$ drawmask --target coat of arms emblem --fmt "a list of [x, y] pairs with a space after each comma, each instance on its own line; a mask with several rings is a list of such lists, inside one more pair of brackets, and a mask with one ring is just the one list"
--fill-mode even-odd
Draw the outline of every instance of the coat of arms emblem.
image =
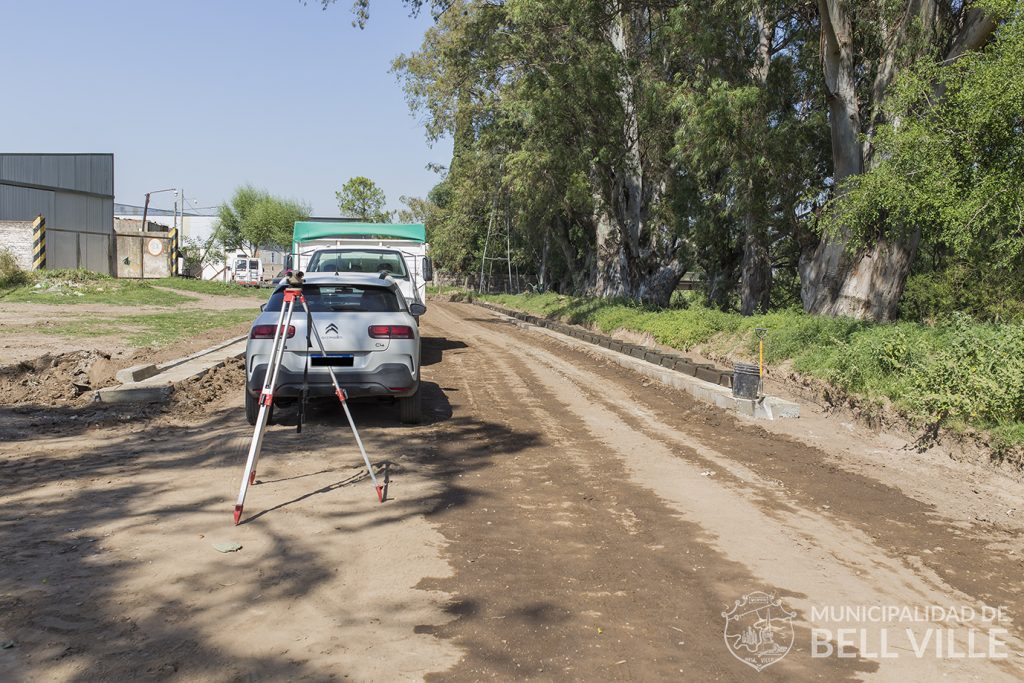
[[727, 647], [736, 658], [759, 671], [783, 658], [791, 649], [794, 639], [792, 620], [797, 614], [790, 610], [777, 597], [756, 590], [737, 600], [731, 610], [721, 614], [726, 618], [724, 637]]

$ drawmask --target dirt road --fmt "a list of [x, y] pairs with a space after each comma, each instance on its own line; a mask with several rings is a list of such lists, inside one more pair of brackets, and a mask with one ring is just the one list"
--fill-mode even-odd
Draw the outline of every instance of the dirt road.
[[[357, 405], [354, 414], [388, 484], [388, 501], [380, 506], [335, 408], [322, 405], [301, 435], [285, 425], [270, 429], [257, 485], [248, 494], [245, 524], [233, 528], [230, 515], [250, 432], [241, 414], [240, 367], [226, 368], [186, 388], [166, 410], [131, 413], [86, 407], [0, 408], [0, 680], [462, 680], [530, 678], [540, 680], [1018, 680], [1022, 679], [1022, 524], [1006, 501], [1020, 500], [1024, 487], [994, 473], [887, 449], [864, 435], [861, 455], [838, 424], [834, 437], [796, 439], [799, 428], [740, 421], [569, 346], [515, 326], [471, 305], [434, 303], [423, 324], [426, 425], [403, 428], [389, 405]], [[782, 602], [728, 623], [724, 613], [756, 590]], [[770, 611], [777, 650], [765, 649], [764, 615]], [[241, 551], [221, 554], [212, 545], [239, 542]], [[759, 673], [731, 651], [768, 665]]]

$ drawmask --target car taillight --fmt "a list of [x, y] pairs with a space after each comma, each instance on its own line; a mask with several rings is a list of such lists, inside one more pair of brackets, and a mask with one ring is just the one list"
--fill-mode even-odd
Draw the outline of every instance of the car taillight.
[[[255, 339], [274, 339], [275, 325], [255, 325], [251, 331], [250, 338]], [[295, 325], [289, 325], [287, 329], [286, 338], [292, 338], [295, 334]]]
[[371, 338], [380, 339], [413, 339], [414, 335], [413, 328], [405, 325], [371, 325], [368, 329], [368, 333]]

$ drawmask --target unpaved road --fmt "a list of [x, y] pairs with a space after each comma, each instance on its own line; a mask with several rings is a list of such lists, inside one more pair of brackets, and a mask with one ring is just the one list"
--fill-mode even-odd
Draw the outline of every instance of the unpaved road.
[[[980, 519], [966, 515], [968, 497], [992, 490], [991, 500], [1020, 499], [1021, 486], [984, 470], [902, 467], [897, 460], [920, 457], [909, 452], [858, 457], [847, 449], [811, 446], [775, 429], [733, 418], [539, 333], [522, 329], [471, 305], [435, 303], [424, 321], [426, 425], [402, 428], [388, 405], [355, 405], [354, 415], [388, 485], [388, 501], [379, 506], [336, 407], [320, 406], [301, 435], [285, 425], [272, 427], [242, 526], [231, 526], [231, 513], [250, 433], [241, 412], [240, 369], [233, 365], [199, 381], [163, 412], [63, 407], [0, 408], [0, 644], [0, 680], [90, 681], [101, 680], [586, 680], [1021, 680], [1022, 548], [1018, 518]], [[793, 642], [787, 655], [759, 673], [734, 657], [725, 643], [725, 612], [753, 590], [775, 594], [793, 616], [776, 622], [776, 641]], [[872, 606], [917, 609], [939, 606], [977, 613], [968, 624], [928, 614], [920, 621], [881, 621], [846, 611]], [[847, 655], [812, 657], [812, 632]], [[219, 554], [212, 545], [225, 540], [243, 544], [237, 553]], [[982, 618], [984, 606], [1003, 609], [995, 621]], [[927, 486], [932, 469], [946, 484]], [[913, 490], [944, 491], [933, 500]]]

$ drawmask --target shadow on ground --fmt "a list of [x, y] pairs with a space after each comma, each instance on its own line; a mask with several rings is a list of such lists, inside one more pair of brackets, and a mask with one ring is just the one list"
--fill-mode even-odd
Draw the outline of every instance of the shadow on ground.
[[[12, 437], [0, 454], [0, 627], [16, 645], [0, 652], [0, 674], [23, 668], [29, 680], [61, 666], [73, 681], [159, 679], [179, 676], [207, 680], [320, 680], [345, 677], [345, 671], [325, 672], [313, 661], [281, 652], [243, 658], [216, 648], [209, 637], [219, 628], [212, 615], [242, 606], [224, 604], [223, 577], [200, 575], [176, 597], [134, 592], [142, 577], [158, 577], [169, 570], [159, 555], [125, 550], [164, 538], [176, 538], [213, 514], [223, 514], [227, 528], [235, 490], [220, 483], [241, 473], [251, 431], [235, 398], [222, 397], [208, 406], [195, 406], [176, 416], [158, 409], [117, 409], [101, 415], [95, 408], [32, 406], [0, 409], [0, 429]], [[399, 425], [395, 408], [354, 401], [351, 410], [373, 460], [392, 474], [414, 472], [433, 481], [429, 496], [401, 500], [330, 519], [336, 530], [399, 523], [411, 517], [455, 509], [470, 503], [475, 495], [459, 481], [470, 473], [537, 443], [538, 434], [513, 431], [498, 423], [469, 416], [454, 416], [445, 389], [424, 381], [425, 426]], [[241, 604], [288, 604], [336, 577], [339, 560], [326, 554], [324, 537], [308, 538], [301, 533], [301, 516], [279, 533], [274, 525], [258, 523], [286, 509], [312, 518], [323, 514], [313, 501], [348, 486], [368, 485], [344, 418], [336, 406], [315, 406], [301, 435], [287, 427], [272, 427], [267, 434], [264, 459], [291, 447], [311, 454], [282, 479], [311, 481], [306, 492], [288, 501], [247, 501], [251, 525], [272, 548], [244, 568], [252, 584]], [[445, 350], [466, 348], [463, 343], [431, 338], [424, 347], [436, 363]], [[317, 452], [348, 443], [345, 463], [324, 462]], [[339, 479], [325, 486], [312, 476], [336, 469]], [[329, 544], [345, 543], [341, 532]]]

